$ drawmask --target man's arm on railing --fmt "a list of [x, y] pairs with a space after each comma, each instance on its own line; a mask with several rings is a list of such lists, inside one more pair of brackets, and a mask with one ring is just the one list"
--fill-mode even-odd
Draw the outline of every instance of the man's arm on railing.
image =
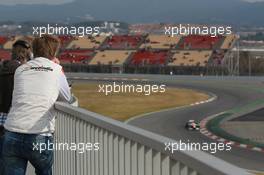
[[59, 96], [58, 100], [64, 102], [70, 102], [72, 98], [71, 91], [70, 93], [70, 88], [68, 82], [64, 73], [61, 73], [59, 79], [59, 85], [60, 87], [59, 92]]

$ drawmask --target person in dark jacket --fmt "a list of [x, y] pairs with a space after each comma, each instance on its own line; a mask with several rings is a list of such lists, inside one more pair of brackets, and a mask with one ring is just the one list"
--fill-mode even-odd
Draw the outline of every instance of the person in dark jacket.
[[8, 113], [11, 107], [14, 82], [14, 75], [17, 68], [21, 65], [27, 62], [32, 56], [32, 48], [30, 42], [29, 42], [25, 40], [17, 40], [13, 45], [12, 51], [12, 55], [11, 60], [7, 60], [2, 63], [2, 67], [0, 70], [0, 174], [4, 173], [3, 172], [4, 167], [2, 157], [2, 145], [4, 133], [4, 124]]

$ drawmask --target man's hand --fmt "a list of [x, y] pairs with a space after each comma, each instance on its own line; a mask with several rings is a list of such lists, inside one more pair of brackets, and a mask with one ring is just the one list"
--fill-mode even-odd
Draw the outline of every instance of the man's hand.
[[57, 64], [60, 64], [60, 62], [58, 58], [54, 57], [51, 61], [52, 61]]

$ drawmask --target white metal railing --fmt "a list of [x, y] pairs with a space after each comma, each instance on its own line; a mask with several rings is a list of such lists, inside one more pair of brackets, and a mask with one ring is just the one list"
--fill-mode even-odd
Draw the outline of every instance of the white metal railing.
[[[29, 161], [28, 164], [26, 172], [27, 175], [35, 175], [35, 170], [31, 164], [30, 163]], [[72, 94], [72, 98], [70, 102], [71, 105], [77, 107], [79, 106], [79, 103], [78, 98], [73, 95]]]
[[71, 150], [55, 150], [55, 160], [53, 169], [55, 175], [213, 175], [222, 175], [226, 174], [235, 175], [244, 175], [249, 174], [244, 170], [212, 156], [200, 151], [178, 151], [173, 154], [166, 152], [164, 143], [176, 141], [170, 139], [144, 130], [136, 127], [131, 126], [91, 112], [62, 103], [57, 103], [55, 107], [57, 111], [57, 116], [55, 138], [57, 144], [62, 143], [91, 143], [100, 142], [100, 147], [99, 151], [87, 151], [83, 153]]

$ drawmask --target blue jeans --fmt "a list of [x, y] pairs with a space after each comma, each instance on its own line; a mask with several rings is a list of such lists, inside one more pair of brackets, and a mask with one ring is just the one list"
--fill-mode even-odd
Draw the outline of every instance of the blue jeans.
[[4, 137], [3, 135], [0, 135], [0, 175], [2, 175], [4, 172], [4, 163], [2, 155], [2, 148]]
[[42, 145], [48, 145], [49, 143], [53, 143], [53, 137], [43, 136], [36, 134], [25, 134], [17, 133], [6, 131], [5, 133], [3, 145], [3, 159], [5, 163], [5, 171], [4, 175], [25, 175], [28, 161], [34, 166], [37, 175], [52, 175], [53, 155], [53, 149], [45, 149], [41, 151], [35, 148], [38, 148]]

